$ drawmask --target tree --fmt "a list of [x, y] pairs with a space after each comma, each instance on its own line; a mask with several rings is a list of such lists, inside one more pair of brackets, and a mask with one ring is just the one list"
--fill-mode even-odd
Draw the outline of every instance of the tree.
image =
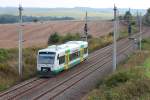
[[124, 16], [124, 20], [129, 23], [129, 22], [132, 18], [132, 15], [130, 11], [131, 10], [127, 11], [126, 12]]
[[74, 34], [72, 33], [68, 33], [64, 36], [63, 37], [62, 42], [72, 41], [76, 40], [80, 40], [80, 34], [78, 33]]
[[36, 22], [34, 23], [38, 22], [38, 20], [36, 17], [34, 20], [33, 18], [33, 22]]
[[150, 25], [150, 7], [147, 11], [147, 12], [144, 16], [143, 20], [144, 24], [149, 25]]
[[48, 45], [51, 44], [55, 44], [59, 42], [60, 41], [60, 37], [56, 31], [54, 34], [50, 35], [49, 39], [48, 40]]

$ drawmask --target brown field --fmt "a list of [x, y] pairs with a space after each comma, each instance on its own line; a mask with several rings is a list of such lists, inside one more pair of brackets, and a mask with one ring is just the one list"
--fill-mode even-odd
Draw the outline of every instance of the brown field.
[[[23, 36], [24, 44], [23, 42], [24, 47], [39, 46], [46, 45], [47, 43], [48, 38], [52, 33], [57, 32], [61, 34], [62, 35], [69, 33], [83, 33], [84, 23], [83, 21], [50, 21], [48, 22], [29, 23], [25, 23], [22, 25], [23, 29]], [[16, 24], [0, 24], [0, 48], [14, 48], [18, 46], [18, 27], [20, 27]], [[89, 30], [89, 34], [91, 34], [93, 36], [100, 36], [108, 34], [110, 32], [112, 32], [113, 28], [113, 23], [110, 21], [89, 21], [88, 24]]]

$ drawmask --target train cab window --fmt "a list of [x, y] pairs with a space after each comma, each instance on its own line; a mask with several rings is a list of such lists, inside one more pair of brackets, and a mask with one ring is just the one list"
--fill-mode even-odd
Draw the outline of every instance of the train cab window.
[[87, 54], [88, 52], [88, 48], [84, 48], [84, 54]]
[[61, 56], [60, 58], [59, 56], [59, 65], [65, 63], [65, 56]]

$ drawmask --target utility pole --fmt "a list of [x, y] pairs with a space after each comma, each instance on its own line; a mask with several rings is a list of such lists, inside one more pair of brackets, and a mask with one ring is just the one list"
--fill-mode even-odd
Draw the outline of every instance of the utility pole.
[[117, 30], [116, 28], [117, 32], [116, 37], [117, 40], [120, 36], [119, 32], [120, 34], [120, 30], [118, 29], [120, 29], [120, 25], [118, 24], [120, 24], [119, 17], [119, 10], [117, 10], [117, 16], [116, 14], [117, 18], [116, 16], [117, 26]]
[[[129, 39], [131, 36], [132, 31], [131, 22], [131, 16], [128, 16], [128, 33]], [[129, 7], [129, 12], [131, 15], [130, 9]]]
[[87, 42], [88, 40], [88, 32], [87, 19], [87, 11], [86, 11], [85, 24], [84, 29], [84, 33], [86, 40]]
[[19, 73], [20, 78], [22, 78], [23, 70], [22, 66], [23, 68], [22, 63], [22, 41], [23, 37], [22, 26], [22, 13], [23, 9], [21, 5], [19, 5], [19, 46], [18, 44], [19, 48], [19, 64], [18, 62], [19, 66], [18, 64], [19, 69], [18, 67]]
[[117, 17], [117, 8], [114, 4], [114, 26], [113, 39], [113, 71], [117, 70], [116, 69], [117, 63], [116, 58], [117, 60], [117, 47], [116, 49], [117, 45], [116, 47], [117, 43], [116, 41], [117, 27], [117, 19], [116, 21]]
[[139, 43], [140, 47], [140, 52], [142, 49], [142, 14], [140, 12], [140, 26], [139, 24], [140, 28], [139, 27], [140, 31], [140, 39], [139, 37], [140, 45]]
[[140, 23], [139, 12], [137, 10], [137, 22], [138, 32], [140, 32]]

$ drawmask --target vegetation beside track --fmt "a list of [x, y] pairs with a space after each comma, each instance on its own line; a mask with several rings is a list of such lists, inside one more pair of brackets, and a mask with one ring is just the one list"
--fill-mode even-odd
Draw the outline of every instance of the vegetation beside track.
[[18, 66], [17, 68], [18, 64], [18, 50], [16, 49], [0, 49], [0, 91], [4, 90], [10, 87], [15, 84], [19, 83], [19, 82], [27, 79], [31, 77], [35, 76], [36, 72], [36, 55], [39, 48], [27, 48], [23, 50], [23, 69], [24, 71], [23, 75], [23, 79], [20, 79], [18, 76]]
[[142, 41], [143, 46], [142, 47], [143, 51], [137, 51], [132, 55], [125, 61], [118, 65], [118, 68], [116, 72], [106, 78], [98, 84], [97, 88], [90, 92], [84, 99], [93, 100], [149, 100], [150, 98], [150, 38], [148, 38]]

